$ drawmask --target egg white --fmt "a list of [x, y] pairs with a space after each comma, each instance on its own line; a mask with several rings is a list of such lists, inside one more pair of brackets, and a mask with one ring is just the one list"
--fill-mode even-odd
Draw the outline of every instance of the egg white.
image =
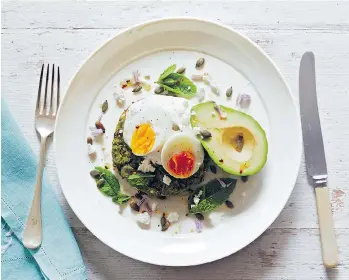
[[[131, 115], [127, 115], [124, 126], [123, 135], [124, 140], [127, 145], [131, 148], [132, 137], [137, 127], [143, 124], [148, 123], [152, 126], [151, 127], [155, 133], [155, 140], [154, 144], [151, 149], [148, 153], [159, 151], [162, 147], [167, 138], [171, 135], [172, 131], [172, 122], [171, 118], [161, 107], [157, 107], [152, 105], [149, 105], [144, 107], [136, 106], [133, 109]], [[135, 110], [139, 110], [137, 114], [135, 114]], [[145, 155], [143, 154], [136, 154], [139, 155]], [[141, 105], [136, 103], [134, 104]]]
[[[123, 133], [124, 141], [131, 147], [132, 136], [136, 126], [146, 122], [150, 123], [153, 129], [156, 133], [156, 139], [153, 147], [146, 156], [152, 162], [156, 164], [162, 165], [161, 154], [162, 153], [161, 149], [168, 139], [172, 136], [182, 132], [185, 133], [195, 135], [190, 125], [190, 110], [192, 106], [191, 102], [186, 99], [177, 97], [158, 95], [151, 95], [132, 104], [127, 110]], [[173, 124], [177, 124], [180, 128], [180, 131], [175, 131], [171, 128]], [[196, 139], [195, 144], [200, 142]]]

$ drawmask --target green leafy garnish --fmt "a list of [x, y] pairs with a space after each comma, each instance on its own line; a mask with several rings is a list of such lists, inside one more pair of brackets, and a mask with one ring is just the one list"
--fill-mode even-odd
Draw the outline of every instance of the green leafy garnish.
[[120, 194], [117, 196], [112, 197], [112, 201], [117, 204], [121, 204], [120, 205], [129, 201], [130, 200], [130, 196], [129, 196], [125, 194]]
[[119, 182], [113, 173], [109, 170], [103, 167], [98, 166], [100, 167], [95, 167], [95, 170], [98, 170], [101, 174], [99, 178], [95, 178], [97, 183], [98, 182], [104, 182], [104, 184], [98, 188], [104, 194], [110, 197], [112, 197], [112, 201], [115, 203], [120, 204], [127, 202], [131, 197], [125, 194], [120, 191], [120, 186]]
[[158, 80], [158, 81], [165, 80], [163, 79], [167, 78], [168, 75], [174, 72], [176, 68], [176, 64], [174, 64], [170, 66], [165, 70], [164, 71], [160, 76]]
[[130, 175], [128, 178], [128, 182], [133, 186], [137, 187], [146, 187], [148, 186], [151, 179], [155, 177], [155, 175], [148, 174], [144, 174], [139, 172], [138, 173]]
[[99, 189], [100, 191], [106, 195], [111, 197], [115, 196], [115, 192], [114, 191], [111, 187], [106, 181], [103, 186], [100, 188]]
[[102, 175], [105, 180], [110, 186], [116, 194], [120, 192], [120, 185], [117, 179], [113, 173], [109, 170], [105, 168], [101, 167], [95, 167], [95, 169], [99, 171]]
[[[236, 180], [232, 178], [224, 178], [220, 179], [225, 186], [222, 186], [220, 182], [215, 179], [208, 182], [208, 183], [197, 189], [195, 191], [189, 198], [188, 203], [189, 213], [193, 214], [198, 213], [202, 213], [206, 212], [213, 211], [227, 200], [228, 200], [230, 195], [233, 191], [236, 185]], [[199, 198], [199, 202], [195, 205], [194, 200], [195, 196]]]
[[176, 64], [172, 65], [163, 72], [160, 76], [157, 82], [162, 87], [169, 92], [176, 94], [178, 96], [186, 98], [190, 98], [194, 96], [197, 92], [197, 88], [193, 82], [184, 75], [183, 74], [175, 73], [176, 65], [174, 65]]

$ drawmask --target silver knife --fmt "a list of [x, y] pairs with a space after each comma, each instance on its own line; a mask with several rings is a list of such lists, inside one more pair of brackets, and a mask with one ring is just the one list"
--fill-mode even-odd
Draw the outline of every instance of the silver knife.
[[328, 189], [327, 185], [327, 170], [325, 154], [318, 109], [316, 88], [315, 67], [315, 60], [313, 52], [306, 52], [302, 57], [300, 66], [299, 79], [299, 94], [301, 118], [306, 166], [307, 172], [315, 189], [318, 216], [320, 231], [321, 243], [323, 263], [326, 267], [331, 268], [336, 267], [338, 263], [338, 253], [332, 215]]

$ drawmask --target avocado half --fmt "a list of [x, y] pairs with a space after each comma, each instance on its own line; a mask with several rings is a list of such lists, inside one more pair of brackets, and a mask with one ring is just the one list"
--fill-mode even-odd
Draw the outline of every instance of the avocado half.
[[203, 130], [211, 132], [211, 137], [202, 137], [198, 135], [199, 140], [213, 161], [226, 172], [234, 175], [241, 176], [253, 175], [259, 172], [266, 163], [268, 151], [268, 144], [265, 132], [258, 122], [252, 116], [225, 106], [219, 106], [213, 101], [198, 104], [192, 107], [191, 124], [193, 128], [197, 127]]

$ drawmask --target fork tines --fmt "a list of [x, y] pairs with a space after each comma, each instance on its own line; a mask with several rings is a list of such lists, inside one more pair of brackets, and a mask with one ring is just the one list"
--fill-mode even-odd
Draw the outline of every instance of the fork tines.
[[[60, 99], [60, 70], [59, 66], [55, 67], [54, 63], [51, 69], [52, 74], [50, 79], [50, 64], [47, 65], [46, 74], [46, 80], [44, 88], [45, 92], [43, 100], [43, 106], [41, 99], [42, 83], [44, 72], [45, 65], [43, 63], [41, 70], [37, 99], [36, 108], [36, 115], [56, 115], [57, 111], [59, 107]], [[48, 88], [50, 88], [50, 97], [48, 101]], [[54, 96], [56, 95], [56, 105], [54, 105]], [[57, 74], [55, 74], [55, 69], [57, 69]], [[56, 82], [56, 88], [53, 86]], [[49, 101], [49, 106], [47, 105]], [[57, 82], [54, 80], [57, 79]], [[56, 94], [53, 93], [56, 91]], [[50, 87], [49, 85], [50, 82]]]

